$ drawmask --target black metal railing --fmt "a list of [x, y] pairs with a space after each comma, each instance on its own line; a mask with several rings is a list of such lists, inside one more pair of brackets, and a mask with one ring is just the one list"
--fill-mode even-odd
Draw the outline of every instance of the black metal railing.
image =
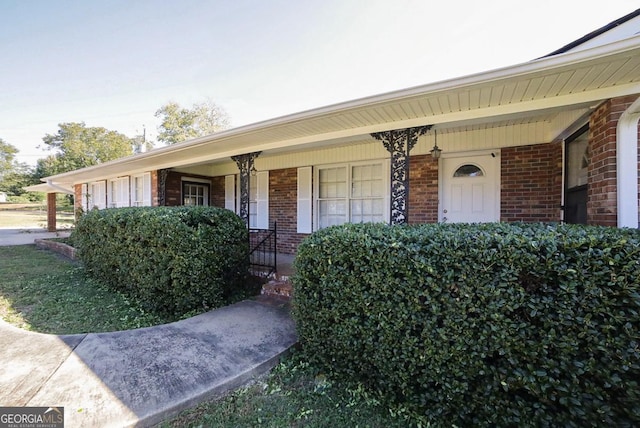
[[277, 272], [277, 226], [274, 221], [273, 229], [263, 229], [249, 228], [249, 245], [250, 251], [249, 255], [250, 273], [255, 276], [269, 278]]

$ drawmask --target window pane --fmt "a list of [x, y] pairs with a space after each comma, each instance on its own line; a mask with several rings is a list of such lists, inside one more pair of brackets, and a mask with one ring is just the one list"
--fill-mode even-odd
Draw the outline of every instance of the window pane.
[[383, 192], [382, 167], [379, 163], [374, 165], [353, 166], [352, 171], [352, 197], [377, 197], [382, 196]]
[[319, 170], [319, 196], [321, 199], [330, 198], [342, 198], [346, 197], [346, 167], [339, 167], [337, 168], [327, 168]]
[[585, 132], [579, 136], [568, 144], [567, 145], [567, 188], [573, 188], [579, 186], [586, 185], [588, 182], [588, 155], [587, 151], [588, 147], [588, 132]]
[[320, 201], [319, 206], [319, 226], [323, 228], [335, 225], [339, 225], [346, 222], [346, 205], [345, 201], [327, 200], [329, 201]]
[[454, 172], [454, 177], [477, 177], [484, 176], [483, 171], [479, 167], [475, 165], [468, 164], [460, 167]]

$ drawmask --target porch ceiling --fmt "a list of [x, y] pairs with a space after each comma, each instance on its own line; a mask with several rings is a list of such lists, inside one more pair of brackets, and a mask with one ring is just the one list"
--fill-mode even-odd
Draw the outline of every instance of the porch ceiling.
[[510, 67], [320, 108], [225, 131], [169, 147], [52, 177], [57, 183], [75, 183], [157, 169], [214, 162], [239, 154], [256, 151], [287, 151], [315, 146], [330, 145], [380, 131], [432, 124], [439, 128], [458, 128], [504, 126], [551, 120], [561, 111], [589, 108], [608, 98], [631, 94], [640, 93], [640, 35], [625, 40], [583, 51], [561, 54]]

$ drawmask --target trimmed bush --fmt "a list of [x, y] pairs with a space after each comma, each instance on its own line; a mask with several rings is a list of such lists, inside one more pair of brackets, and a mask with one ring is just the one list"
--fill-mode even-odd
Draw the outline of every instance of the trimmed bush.
[[91, 275], [116, 290], [138, 299], [149, 310], [171, 316], [179, 317], [189, 312], [223, 306], [225, 296], [242, 286], [248, 270], [248, 243], [247, 230], [241, 219], [231, 211], [212, 207], [146, 207], [94, 210], [81, 217], [72, 236], [78, 257]]
[[478, 426], [638, 426], [640, 422], [640, 298], [640, 233], [636, 230], [560, 225], [524, 224], [495, 224], [469, 225], [437, 224], [405, 227], [365, 224], [329, 228], [314, 233], [300, 245], [295, 262], [294, 293], [294, 315], [302, 347], [314, 362], [338, 378], [364, 383], [422, 419], [437, 425]]

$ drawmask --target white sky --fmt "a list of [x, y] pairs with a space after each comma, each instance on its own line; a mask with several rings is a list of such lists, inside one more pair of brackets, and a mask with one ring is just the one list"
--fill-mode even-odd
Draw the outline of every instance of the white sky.
[[89, 126], [102, 126], [134, 137], [146, 124], [147, 136], [154, 140], [157, 133], [155, 111], [171, 99], [186, 107], [210, 98], [229, 112], [234, 127], [339, 102], [521, 63], [544, 55], [638, 8], [637, 0], [541, 0], [521, 2], [514, 0], [41, 0], [0, 0], [0, 138], [20, 149], [19, 160], [32, 164], [49, 153], [38, 148], [46, 134], [56, 134], [59, 123], [84, 121]]

